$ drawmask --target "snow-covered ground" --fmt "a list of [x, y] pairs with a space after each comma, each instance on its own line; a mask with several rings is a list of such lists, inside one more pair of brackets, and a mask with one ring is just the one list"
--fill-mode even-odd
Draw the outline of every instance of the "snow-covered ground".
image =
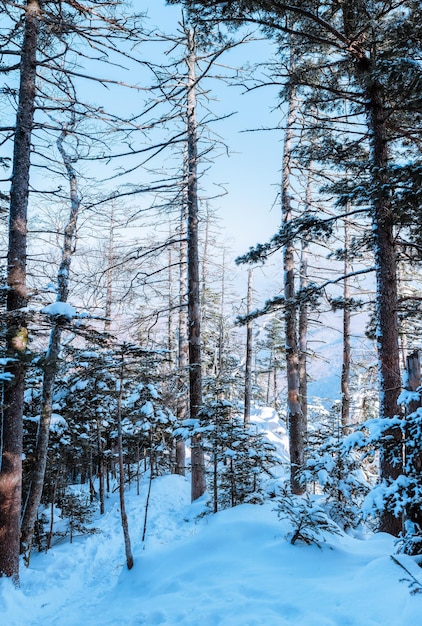
[[[382, 533], [362, 540], [345, 535], [329, 535], [321, 548], [298, 543], [291, 545], [286, 537], [289, 531], [288, 522], [279, 520], [271, 501], [264, 505], [243, 505], [212, 515], [199, 516], [205, 507], [205, 500], [190, 504], [190, 487], [187, 479], [172, 475], [153, 480], [147, 524], [146, 541], [142, 543], [147, 482], [141, 484], [141, 494], [137, 496], [135, 487], [127, 493], [127, 510], [135, 564], [131, 572], [126, 569], [117, 493], [107, 499], [105, 515], [94, 520], [98, 534], [76, 538], [72, 544], [66, 539], [57, 544], [47, 553], [33, 554], [29, 568], [21, 567], [21, 589], [15, 589], [9, 580], [0, 579], [0, 624], [6, 626], [89, 626], [182, 625], [215, 626], [417, 626], [422, 623], [422, 595], [411, 595], [408, 582], [400, 580], [410, 576], [389, 557], [394, 551], [393, 538]], [[400, 561], [422, 583], [422, 571], [410, 557], [400, 556]], [[272, 416], [263, 414], [262, 418], [271, 431]]]

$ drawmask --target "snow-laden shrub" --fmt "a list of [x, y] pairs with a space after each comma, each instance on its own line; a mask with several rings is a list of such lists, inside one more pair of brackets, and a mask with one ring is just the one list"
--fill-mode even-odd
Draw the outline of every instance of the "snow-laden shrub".
[[422, 515], [421, 511], [422, 489], [422, 407], [418, 406], [421, 401], [421, 387], [415, 392], [406, 390], [399, 396], [399, 404], [404, 405], [407, 413], [404, 417], [396, 416], [392, 418], [375, 418], [364, 422], [354, 434], [347, 438], [345, 446], [361, 450], [365, 448], [384, 449], [394, 446], [396, 451], [395, 462], [400, 471], [396, 479], [383, 480], [376, 484], [365, 498], [362, 509], [365, 516], [375, 518], [387, 512], [403, 520], [403, 531], [398, 542], [400, 552], [413, 555], [422, 553]]
[[334, 522], [344, 529], [355, 528], [362, 522], [361, 505], [370, 488], [369, 484], [362, 469], [361, 460], [356, 451], [352, 450], [345, 446], [343, 440], [330, 436], [317, 448], [307, 460], [300, 479], [306, 484], [312, 482], [318, 485], [320, 491], [324, 496], [325, 509]]
[[293, 546], [297, 541], [301, 541], [307, 544], [314, 544], [320, 547], [326, 540], [326, 534], [342, 534], [339, 526], [328, 516], [321, 503], [320, 499], [307, 493], [301, 496], [293, 495], [287, 487], [280, 487], [276, 499], [277, 505], [274, 510], [276, 511], [280, 519], [287, 519], [291, 526], [291, 531], [287, 536], [287, 538]]
[[302, 483], [306, 488], [324, 496], [321, 500], [324, 504], [325, 510], [334, 522], [344, 529], [356, 528], [362, 522], [361, 505], [370, 488], [366, 474], [363, 468], [363, 454], [355, 450], [345, 439], [343, 435], [344, 431], [341, 420], [341, 406], [340, 402], [334, 402], [329, 411], [321, 405], [313, 406], [313, 421], [309, 431], [305, 465], [300, 477]]
[[94, 512], [89, 497], [85, 494], [72, 491], [67, 491], [58, 503], [61, 510], [61, 518], [67, 521], [67, 527], [65, 533], [69, 538], [71, 544], [75, 535], [95, 534], [98, 530], [90, 526]]
[[422, 529], [420, 525], [406, 518], [403, 525], [403, 532], [396, 542], [397, 550], [400, 553], [411, 555], [422, 555]]
[[236, 412], [234, 405], [226, 400], [221, 399], [208, 402], [201, 410], [198, 420], [185, 420], [181, 428], [176, 431], [176, 435], [182, 436], [186, 439], [194, 434], [200, 435], [206, 458], [208, 491], [212, 494], [214, 511], [244, 503], [262, 503], [264, 499], [263, 481], [265, 477], [272, 477], [272, 469], [278, 462], [275, 456], [275, 447], [260, 433], [252, 427], [245, 427], [243, 420]]
[[171, 471], [172, 465], [172, 453], [174, 445], [174, 430], [176, 423], [176, 418], [164, 404], [159, 389], [152, 384], [145, 384], [140, 383], [136, 387], [128, 400], [123, 399], [123, 409], [124, 419], [122, 424], [124, 440], [128, 449], [129, 459], [135, 462], [140, 450], [144, 456], [144, 463], [148, 465], [154, 477]]

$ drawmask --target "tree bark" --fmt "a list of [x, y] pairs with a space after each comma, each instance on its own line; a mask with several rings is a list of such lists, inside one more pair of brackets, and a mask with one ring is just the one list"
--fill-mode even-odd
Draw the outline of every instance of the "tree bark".
[[210, 211], [208, 203], [206, 203], [206, 212], [204, 220], [205, 226], [203, 237], [202, 252], [201, 276], [200, 299], [201, 324], [205, 324], [207, 316], [207, 299], [206, 288], [208, 280], [208, 254], [210, 235]]
[[113, 202], [111, 209], [109, 232], [107, 258], [106, 281], [105, 315], [104, 328], [105, 333], [109, 334], [111, 333], [112, 319], [113, 289], [113, 281], [114, 265], [115, 261], [114, 257], [115, 251], [114, 253], [115, 213], [115, 208]]
[[[372, 167], [372, 187], [377, 191], [373, 203], [373, 231], [375, 251], [376, 277], [377, 284], [376, 307], [378, 359], [379, 363], [380, 418], [392, 418], [400, 412], [397, 402], [401, 387], [398, 326], [398, 307], [397, 258], [394, 237], [394, 222], [391, 201], [388, 191], [389, 187], [388, 175], [386, 170], [388, 163], [387, 130], [387, 112], [382, 100], [381, 87], [374, 81], [367, 89], [368, 126], [371, 131]], [[402, 472], [402, 440], [400, 428], [393, 428], [385, 433], [387, 437], [380, 451], [380, 468], [381, 480], [395, 480]], [[398, 536], [401, 531], [401, 519], [386, 511], [380, 518], [380, 530]]]
[[[173, 322], [173, 252], [171, 246], [169, 246], [168, 251], [168, 306], [167, 329], [167, 343], [168, 359], [169, 375], [171, 376], [175, 368], [175, 350], [173, 332], [174, 323]], [[171, 231], [168, 236], [171, 237]]]
[[[293, 242], [288, 242], [283, 249], [284, 289], [285, 307], [284, 311], [285, 323], [285, 345], [287, 376], [287, 398], [290, 460], [290, 481], [292, 492], [300, 495], [304, 490], [299, 481], [299, 474], [303, 466], [305, 437], [303, 418], [299, 394], [299, 356], [297, 334], [297, 306], [295, 300], [295, 263]], [[295, 99], [294, 88], [290, 87], [287, 118], [284, 145], [281, 198], [282, 208], [282, 219], [283, 225], [287, 225], [292, 219], [292, 212], [290, 192], [291, 160], [291, 146], [293, 135], [293, 125], [295, 117]]]
[[226, 281], [225, 270], [225, 250], [223, 250], [223, 254], [221, 272], [221, 291], [220, 314], [219, 327], [218, 350], [218, 367], [216, 372], [218, 379], [222, 377], [224, 373], [224, 363], [225, 341], [225, 337], [224, 333], [225, 327], [225, 285]]
[[[122, 416], [121, 412], [122, 408], [124, 378], [124, 356], [122, 353], [122, 361], [120, 369], [120, 374], [119, 381], [120, 385], [117, 406], [117, 417], [118, 451], [119, 473], [119, 494], [121, 519], [124, 541], [127, 569], [132, 569], [134, 562], [131, 546], [127, 516], [125, 504], [125, 491], [124, 470], [123, 449], [122, 426]], [[152, 476], [152, 463], [150, 469]]]
[[22, 492], [22, 425], [25, 371], [25, 357], [28, 335], [26, 318], [22, 310], [27, 305], [26, 280], [27, 219], [31, 143], [34, 115], [34, 107], [36, 92], [36, 59], [41, 9], [39, 0], [28, 0], [26, 6], [24, 33], [20, 65], [20, 80], [14, 146], [12, 180], [10, 200], [8, 258], [7, 265], [8, 284], [7, 305], [7, 354], [12, 360], [5, 369], [5, 374], [9, 377], [4, 386], [2, 425], [2, 451], [0, 477], [0, 573], [12, 578], [15, 584], [19, 584], [19, 557], [20, 519]]
[[[97, 418], [96, 422], [97, 430], [97, 443], [98, 465], [99, 490], [100, 512], [102, 516], [105, 512], [105, 491], [104, 468], [104, 449], [102, 438], [101, 419]], [[138, 463], [138, 468], [137, 477], [139, 481], [139, 461]], [[139, 446], [138, 449], [139, 452]]]
[[[298, 340], [299, 344], [298, 370], [299, 384], [299, 396], [302, 413], [302, 416], [305, 432], [307, 431], [308, 408], [308, 386], [307, 367], [308, 345], [308, 332], [309, 310], [307, 301], [302, 301], [299, 306]], [[309, 241], [306, 235], [302, 238], [301, 245], [300, 274], [300, 289], [306, 289], [309, 283], [308, 272], [308, 261]], [[309, 212], [311, 206], [312, 174], [313, 167], [311, 162], [309, 168], [306, 192], [305, 205], [305, 213]]]
[[350, 241], [349, 224], [346, 218], [344, 221], [344, 248], [345, 252], [344, 263], [343, 299], [344, 299], [343, 320], [343, 355], [341, 379], [341, 423], [343, 436], [348, 434], [348, 429], [350, 425], [350, 390], [349, 386], [351, 363], [351, 331], [350, 327], [351, 323], [350, 298], [350, 280], [348, 276], [350, 269], [349, 251]]
[[[419, 400], [413, 400], [406, 408], [406, 415], [410, 415], [415, 412], [422, 406], [420, 390], [421, 386], [421, 373], [420, 352], [416, 351], [407, 356], [406, 362], [407, 378], [406, 389], [415, 392], [419, 390]], [[422, 451], [415, 449], [414, 437], [408, 435], [406, 427], [405, 462], [405, 469], [406, 473], [420, 476], [422, 472]], [[422, 513], [420, 503], [412, 503], [407, 504], [405, 518], [422, 528]]]
[[[253, 345], [252, 321], [248, 320], [246, 327], [246, 352], [245, 375], [244, 407], [244, 425], [247, 427], [250, 421], [251, 407], [252, 383], [252, 367]], [[253, 270], [251, 267], [248, 271], [247, 305], [247, 314], [251, 313], [253, 300]]]
[[[202, 405], [202, 369], [201, 346], [200, 313], [199, 241], [198, 233], [199, 229], [198, 211], [197, 174], [198, 157], [197, 148], [196, 91], [196, 60], [194, 31], [190, 29], [187, 33], [188, 55], [187, 59], [188, 73], [187, 98], [187, 130], [188, 164], [187, 196], [188, 212], [188, 312], [190, 413], [191, 419], [197, 419]], [[206, 489], [204, 452], [199, 434], [191, 437], [191, 497], [193, 501], [202, 496]]]
[[[187, 383], [188, 345], [187, 300], [187, 234], [186, 230], [187, 214], [187, 193], [183, 193], [180, 221], [179, 278], [180, 282], [179, 293], [179, 316], [178, 325], [179, 329], [178, 344], [178, 383], [177, 416], [180, 423], [186, 418], [188, 404], [189, 400], [188, 396], [189, 392]], [[185, 476], [186, 456], [186, 449], [184, 440], [178, 440], [176, 443], [176, 464], [175, 473], [181, 475]]]

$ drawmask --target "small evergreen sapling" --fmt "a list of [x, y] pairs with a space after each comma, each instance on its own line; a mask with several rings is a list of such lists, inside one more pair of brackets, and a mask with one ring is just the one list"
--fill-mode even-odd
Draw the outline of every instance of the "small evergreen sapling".
[[311, 481], [317, 484], [324, 495], [324, 507], [331, 518], [344, 529], [357, 527], [362, 520], [361, 505], [370, 488], [362, 469], [360, 460], [357, 453], [348, 449], [343, 445], [343, 441], [329, 436], [313, 454], [307, 459], [305, 469], [301, 476], [302, 480], [307, 483]]
[[79, 498], [74, 494], [69, 493], [62, 499], [61, 504], [62, 518], [66, 518], [68, 521], [68, 531], [70, 543], [74, 542], [73, 541], [74, 534], [78, 532], [82, 534], [85, 529], [85, 522], [90, 521], [89, 508], [89, 504]]
[[75, 535], [95, 534], [99, 530], [88, 525], [92, 522], [93, 511], [88, 494], [80, 493], [68, 490], [57, 504], [61, 510], [61, 519], [67, 521], [67, 528], [63, 531], [54, 534], [61, 536], [68, 536], [71, 544]]
[[128, 448], [132, 448], [131, 459], [136, 461], [137, 450], [142, 450], [145, 457], [145, 464], [148, 459], [152, 476], [158, 476], [170, 471], [172, 466], [172, 452], [174, 445], [174, 430], [176, 419], [172, 413], [164, 404], [160, 392], [156, 386], [150, 383], [145, 384], [141, 382], [135, 385], [123, 403], [124, 420], [123, 425], [124, 437]]
[[332, 521], [324, 510], [317, 498], [307, 493], [301, 496], [296, 496], [285, 486], [279, 488], [277, 499], [277, 505], [275, 509], [280, 519], [287, 519], [291, 526], [291, 531], [287, 536], [293, 546], [297, 541], [301, 541], [308, 545], [314, 544], [320, 547], [326, 540], [325, 533], [341, 535], [341, 529]]
[[321, 422], [317, 430], [309, 435], [308, 457], [300, 479], [306, 484], [313, 483], [317, 492], [323, 494], [324, 508], [332, 520], [344, 529], [356, 528], [362, 520], [361, 505], [370, 488], [368, 481], [363, 470], [362, 458], [356, 450], [352, 450], [349, 445], [345, 444], [340, 425], [338, 407], [334, 405], [330, 413], [321, 413]]
[[213, 509], [215, 513], [221, 508], [228, 508], [244, 503], [262, 503], [264, 499], [264, 489], [263, 480], [265, 476], [272, 478], [272, 469], [278, 462], [275, 455], [275, 448], [262, 434], [255, 432], [252, 424], [246, 429], [241, 415], [236, 413], [233, 403], [223, 399], [209, 401], [202, 409], [197, 420], [185, 420], [182, 428], [177, 430], [175, 434], [182, 434], [186, 439], [193, 433], [201, 435], [206, 456], [208, 490], [213, 494]]
[[402, 470], [397, 478], [379, 481], [371, 490], [365, 498], [362, 507], [365, 516], [375, 518], [387, 512], [402, 522], [402, 531], [397, 542], [399, 552], [412, 555], [418, 555], [422, 553], [422, 519], [420, 511], [420, 504], [422, 500], [422, 482], [421, 478], [422, 460], [421, 454], [422, 444], [422, 407], [417, 406], [421, 401], [421, 387], [415, 391], [404, 390], [399, 398], [399, 402], [406, 407], [406, 414], [402, 419], [399, 415], [389, 419], [376, 418], [368, 420], [361, 425], [357, 431], [346, 438], [345, 446], [351, 448], [375, 450], [389, 445], [391, 427], [401, 430], [402, 437], [402, 447], [405, 452], [396, 455], [395, 462]]
[[[404, 517], [403, 522], [403, 531], [398, 542], [400, 552], [411, 555], [422, 555], [422, 515], [421, 511], [422, 493], [422, 482], [421, 478], [422, 464], [422, 387], [417, 387], [416, 391], [404, 390], [400, 396], [399, 400], [405, 407], [406, 416], [402, 421], [402, 431], [405, 444], [404, 467], [404, 476], [399, 477], [395, 482], [397, 486], [396, 495], [396, 500], [400, 500], [400, 509]], [[420, 365], [417, 376], [420, 382]], [[417, 357], [419, 363], [419, 355]]]

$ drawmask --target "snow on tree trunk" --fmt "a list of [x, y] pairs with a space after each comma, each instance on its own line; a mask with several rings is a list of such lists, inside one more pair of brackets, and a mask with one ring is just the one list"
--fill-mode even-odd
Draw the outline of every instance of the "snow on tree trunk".
[[[405, 460], [406, 473], [422, 477], [422, 451], [417, 449], [417, 445], [415, 445], [415, 437], [408, 433], [409, 428], [407, 426], [406, 431]], [[421, 386], [421, 373], [420, 352], [416, 351], [407, 356], [407, 382], [406, 387], [409, 391], [416, 392]], [[420, 503], [412, 501], [410, 497], [406, 510], [406, 518], [415, 524], [422, 528], [422, 515]], [[406, 407], [406, 414], [410, 415], [418, 410], [422, 405], [419, 392], [419, 400], [412, 400]], [[419, 548], [418, 553], [421, 553]]]

